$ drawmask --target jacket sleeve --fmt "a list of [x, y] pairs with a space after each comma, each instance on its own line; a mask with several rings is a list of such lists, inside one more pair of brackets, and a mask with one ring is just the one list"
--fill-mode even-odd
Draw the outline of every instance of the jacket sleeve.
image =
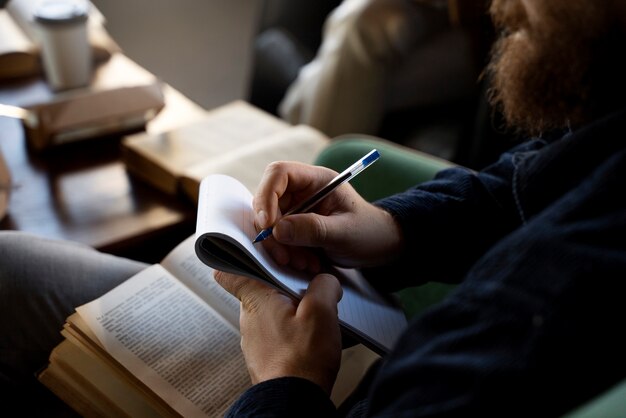
[[[381, 290], [391, 291], [432, 281], [458, 283], [467, 271], [487, 249], [521, 223], [513, 192], [516, 153], [535, 152], [546, 143], [538, 139], [523, 144], [502, 155], [497, 162], [479, 172], [460, 167], [443, 170], [433, 180], [392, 196], [379, 200], [375, 204], [390, 212], [400, 225], [405, 242], [404, 251], [393, 264], [364, 270], [366, 277]], [[419, 273], [406, 275], [406, 271]]]
[[331, 418], [337, 416], [336, 408], [322, 388], [308, 380], [295, 377], [283, 377], [262, 382], [253, 386], [243, 393], [227, 412], [226, 417], [231, 418], [254, 417], [254, 418], [271, 417], [277, 418], [284, 417], [288, 418], [295, 417], [327, 417]]

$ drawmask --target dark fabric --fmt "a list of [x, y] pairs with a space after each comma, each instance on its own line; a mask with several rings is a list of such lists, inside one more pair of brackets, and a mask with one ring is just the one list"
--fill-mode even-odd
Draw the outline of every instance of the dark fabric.
[[[596, 173], [608, 167], [612, 158], [621, 158], [626, 144], [623, 138], [625, 112], [620, 112], [574, 133], [569, 133], [556, 140], [536, 139], [524, 143], [503, 154], [498, 162], [477, 173], [463, 168], [453, 168], [441, 171], [434, 180], [406, 192], [376, 202], [394, 215], [402, 226], [407, 244], [404, 256], [394, 266], [384, 266], [385, 280], [381, 281], [390, 289], [397, 289], [429, 281], [460, 282], [484, 252], [515, 231], [524, 234], [533, 221], [546, 224], [545, 218], [535, 219], [546, 211], [583, 203], [580, 199], [592, 199], [584, 187], [600, 187], [606, 179], [597, 177]], [[419, 257], [419, 278], [401, 273], [415, 268], [416, 253]], [[576, 212], [568, 215], [574, 217], [573, 222], [584, 214]], [[381, 271], [376, 270], [374, 276], [380, 276]], [[449, 262], [452, 255], [455, 262]]]
[[284, 377], [263, 382], [253, 386], [249, 389], [230, 408], [225, 417], [248, 416], [258, 418], [281, 416], [289, 417], [316, 418], [335, 415], [335, 407], [321, 387], [305, 379], [293, 377]]
[[[534, 139], [503, 155], [498, 162], [479, 174], [456, 168], [443, 171], [433, 182], [378, 202], [400, 221], [409, 248], [396, 265], [368, 272], [373, 282], [393, 282], [392, 289], [436, 279], [460, 283], [445, 300], [413, 320], [393, 352], [384, 359], [370, 388], [367, 404], [357, 403], [349, 415], [378, 417], [559, 416], [588, 400], [626, 377], [626, 344], [621, 337], [626, 310], [623, 300], [626, 272], [626, 206], [622, 197], [626, 186], [625, 112], [619, 112], [590, 126], [556, 140]], [[245, 393], [237, 404], [253, 405], [268, 416], [300, 416], [302, 412], [319, 416], [332, 416], [319, 388], [302, 386], [284, 391], [270, 381]], [[230, 416], [255, 416], [252, 410], [240, 406]], [[272, 393], [271, 403], [267, 402], [266, 392]], [[272, 405], [281, 405], [271, 415]]]
[[288, 88], [297, 77], [301, 68], [313, 58], [314, 53], [301, 44], [295, 36], [284, 28], [271, 28], [259, 34], [255, 40], [254, 47], [254, 64], [251, 77], [249, 102], [256, 106], [278, 116], [278, 106]]
[[67, 316], [73, 312], [74, 308], [100, 296], [146, 267], [146, 264], [98, 252], [84, 245], [67, 241], [57, 241], [17, 231], [0, 231], [0, 402], [7, 411], [20, 411], [14, 415], [34, 417], [60, 417], [77, 416], [74, 412], [36, 380], [36, 374], [47, 365], [50, 352], [63, 338], [60, 332]]

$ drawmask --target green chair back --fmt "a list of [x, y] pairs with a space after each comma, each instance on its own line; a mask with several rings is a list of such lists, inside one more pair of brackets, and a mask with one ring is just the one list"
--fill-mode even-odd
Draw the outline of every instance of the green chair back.
[[[451, 162], [433, 156], [380, 138], [361, 135], [346, 135], [335, 138], [328, 147], [321, 151], [315, 161], [316, 165], [324, 166], [340, 172], [373, 149], [377, 149], [381, 155], [379, 160], [350, 182], [355, 188], [367, 201], [373, 201], [392, 194], [403, 191], [415, 185], [433, 178], [437, 172], [444, 168], [454, 166]], [[454, 286], [440, 283], [428, 283], [420, 286], [404, 289], [396, 293], [408, 318], [417, 315], [430, 306], [445, 297]]]

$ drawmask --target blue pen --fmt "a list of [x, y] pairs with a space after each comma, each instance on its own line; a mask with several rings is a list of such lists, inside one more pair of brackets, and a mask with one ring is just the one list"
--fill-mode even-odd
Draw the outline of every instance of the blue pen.
[[[306, 212], [323, 199], [340, 185], [352, 179], [362, 171], [379, 159], [381, 153], [374, 149], [345, 170], [339, 174], [315, 194], [287, 212], [282, 216], [287, 216], [293, 214]], [[252, 243], [256, 243], [264, 240], [272, 234], [273, 227], [269, 227], [261, 231], [256, 237]]]

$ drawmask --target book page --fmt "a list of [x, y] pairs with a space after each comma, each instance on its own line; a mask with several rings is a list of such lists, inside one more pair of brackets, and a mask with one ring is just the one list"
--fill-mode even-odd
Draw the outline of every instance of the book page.
[[[82, 414], [88, 416], [94, 416], [96, 413], [101, 416], [121, 416], [125, 415], [135, 417], [172, 416], [171, 412], [154, 407], [146, 398], [140, 394], [138, 389], [120, 376], [105, 363], [101, 362], [95, 354], [73, 339], [69, 338], [64, 340], [54, 348], [50, 357], [50, 364], [44, 373], [52, 372], [62, 379], [64, 384], [72, 387], [72, 392], [82, 397], [85, 400], [78, 405], [73, 404], [72, 399], [63, 398], [63, 394], [59, 394], [65, 401]], [[54, 385], [50, 389], [54, 390]]]
[[174, 249], [161, 261], [161, 265], [176, 277], [215, 310], [234, 327], [239, 329], [239, 302], [236, 298], [226, 291], [217, 283], [213, 277], [213, 269], [200, 261], [194, 250], [195, 238], [193, 235], [186, 239]]
[[[197, 241], [196, 250], [199, 258], [204, 262], [222, 270], [235, 272], [259, 279], [272, 280], [287, 293], [298, 299], [302, 297], [312, 277], [311, 273], [299, 271], [278, 265], [267, 253], [262, 245], [251, 244], [257, 233], [253, 225], [252, 195], [246, 187], [234, 178], [223, 175], [209, 175], [201, 183], [196, 232]], [[338, 277], [343, 286], [343, 296], [338, 305], [340, 323], [345, 329], [361, 337], [363, 342], [379, 352], [388, 352], [406, 326], [406, 321], [403, 311], [398, 307], [390, 303], [373, 290], [357, 270], [336, 269], [331, 272]]]
[[[64, 363], [63, 367], [89, 381], [94, 388], [94, 393], [109, 399], [120, 407], [129, 403], [142, 403], [149, 404], [151, 408], [158, 410], [160, 416], [180, 416], [167, 402], [116, 360], [105, 348], [77, 311], [67, 318], [61, 333], [65, 339], [57, 348], [67, 343], [72, 345], [91, 357], [90, 363], [98, 363], [87, 367], [86, 363], [81, 361], [75, 356], [63, 360], [64, 355], [59, 351], [55, 356], [54, 349], [49, 360], [49, 367], [54, 363]], [[121, 388], [126, 399], [121, 399], [109, 389], [111, 385]], [[106, 370], [106, 372], [94, 371], [93, 367]], [[122, 387], [132, 388], [127, 390]], [[134, 399], [138, 396], [142, 399]]]
[[240, 393], [251, 384], [240, 347], [240, 337], [238, 331], [202, 300], [160, 265], [156, 264], [144, 270], [98, 299], [75, 309], [84, 321], [88, 324], [109, 354], [168, 403], [175, 410], [184, 416], [192, 417], [221, 416]]
[[[194, 250], [195, 236], [190, 236], [169, 253], [160, 263], [163, 266], [217, 311], [234, 326], [239, 328], [239, 315], [240, 305], [238, 300], [219, 285], [213, 277], [213, 269], [200, 261]], [[341, 365], [331, 396], [332, 400], [336, 406], [340, 405], [357, 385], [369, 367], [379, 356], [362, 345], [358, 344], [342, 351]]]
[[[148, 133], [143, 133], [131, 135], [124, 138], [122, 147], [138, 154], [176, 176], [182, 175], [190, 167], [221, 155], [240, 150], [269, 135], [289, 127], [290, 125], [268, 113], [256, 108], [244, 101], [237, 100], [207, 112], [206, 118], [169, 131], [156, 134]], [[126, 164], [132, 167], [133, 160], [125, 160]]]
[[299, 125], [270, 134], [261, 140], [257, 140], [234, 152], [217, 153], [214, 157], [189, 167], [183, 174], [184, 178], [193, 179], [198, 186], [203, 178], [211, 174], [225, 174], [236, 178], [253, 193], [259, 183], [266, 168], [271, 162], [284, 160], [289, 161], [297, 161], [311, 164], [320, 151], [329, 144], [330, 140], [319, 131], [311, 127], [303, 125]]
[[[51, 390], [52, 392], [81, 416], [86, 417], [103, 417], [107, 416], [116, 417], [122, 417], [127, 416], [124, 411], [107, 402], [95, 393], [89, 390], [89, 386], [84, 385], [84, 382], [78, 382], [73, 374], [61, 367], [56, 363], [51, 363], [38, 377], [39, 381]], [[143, 417], [139, 413], [136, 417]]]

